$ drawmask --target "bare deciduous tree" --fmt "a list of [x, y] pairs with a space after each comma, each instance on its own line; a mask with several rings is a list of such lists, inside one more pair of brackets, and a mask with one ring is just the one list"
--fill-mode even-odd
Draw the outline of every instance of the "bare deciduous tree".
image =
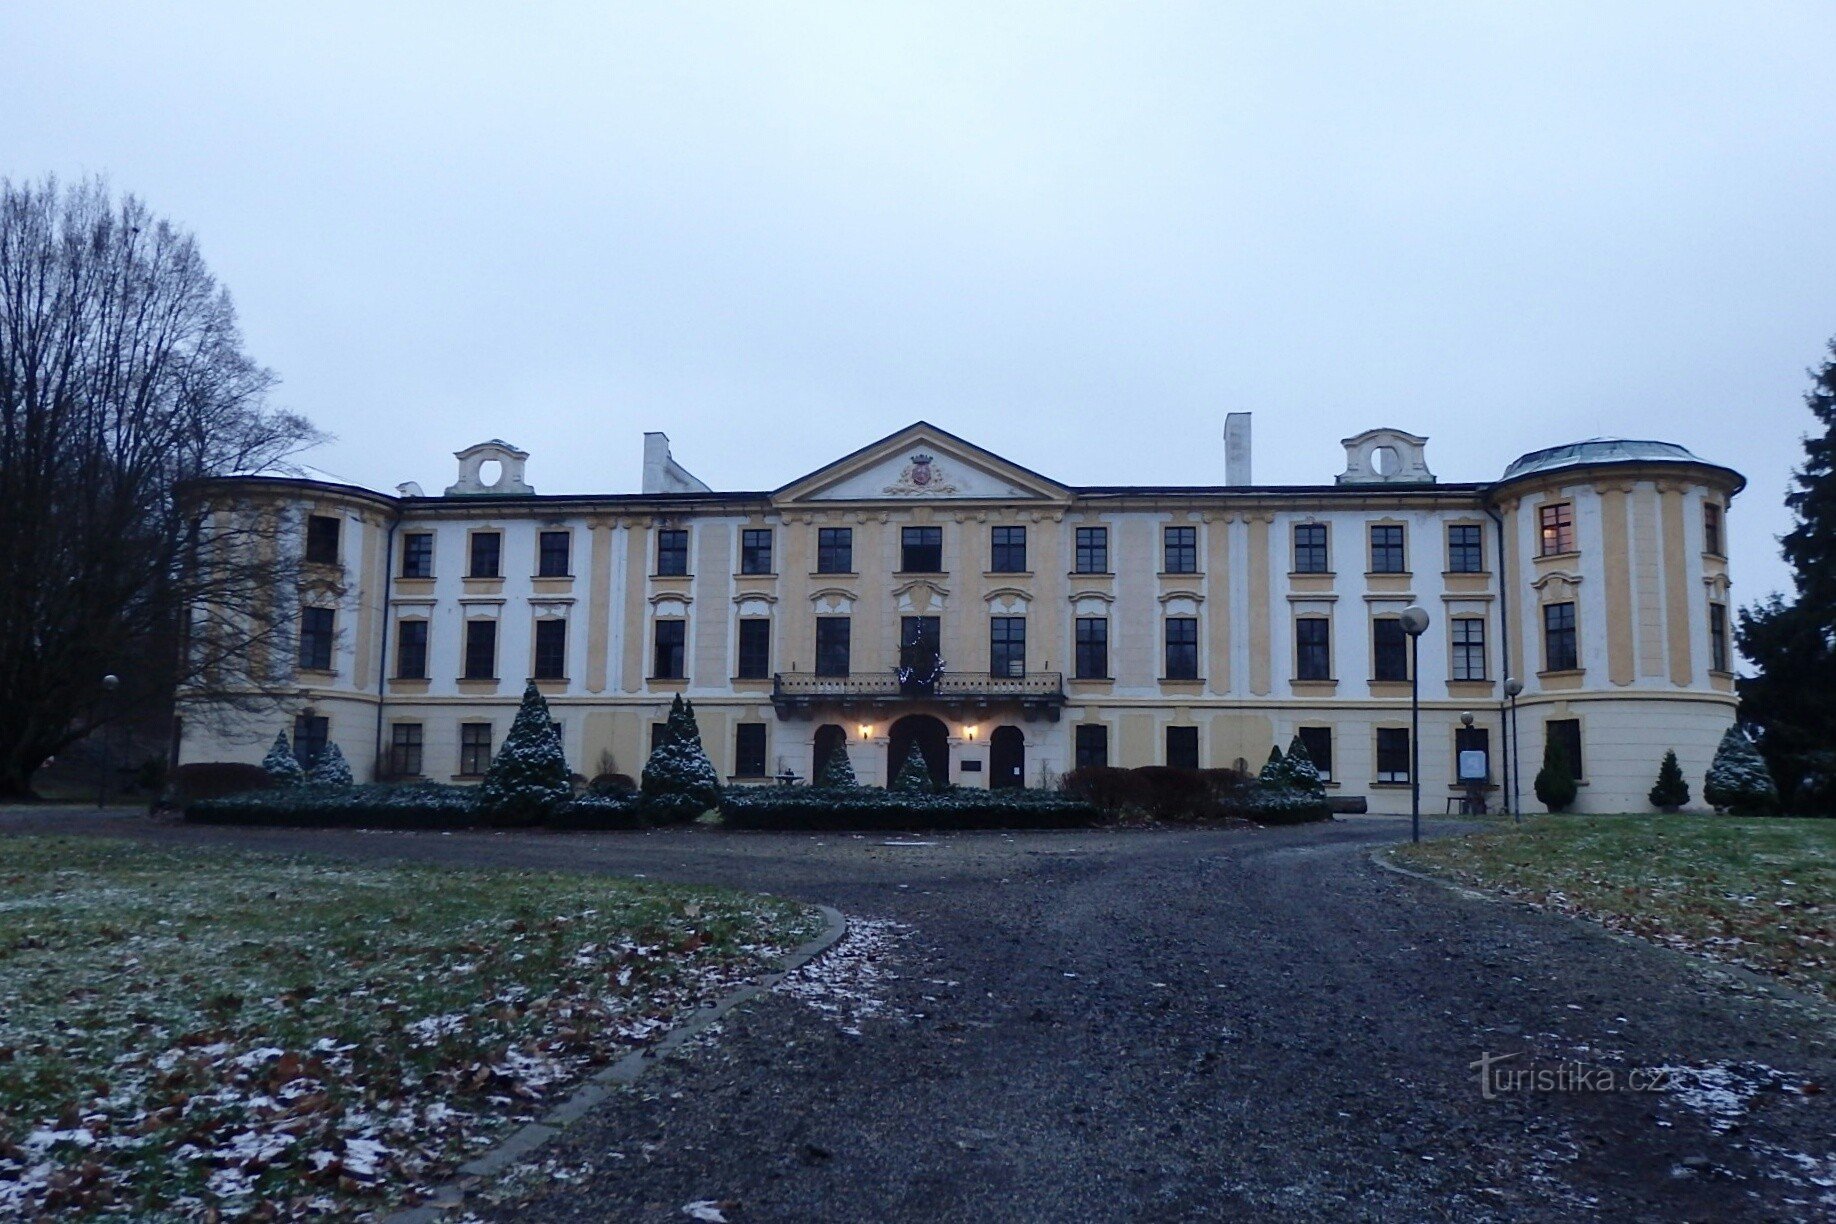
[[[291, 586], [283, 524], [271, 512], [203, 513], [187, 482], [228, 474], [288, 471], [288, 458], [325, 438], [303, 418], [268, 406], [276, 379], [244, 353], [230, 297], [209, 273], [193, 239], [130, 196], [116, 202], [98, 181], [71, 188], [0, 180], [0, 796], [29, 795], [32, 776], [47, 758], [111, 720], [165, 708], [178, 689], [231, 687], [247, 696], [265, 687], [246, 664], [290, 624]], [[106, 694], [101, 679], [121, 676], [120, 690]], [[187, 634], [196, 608], [205, 633]]]

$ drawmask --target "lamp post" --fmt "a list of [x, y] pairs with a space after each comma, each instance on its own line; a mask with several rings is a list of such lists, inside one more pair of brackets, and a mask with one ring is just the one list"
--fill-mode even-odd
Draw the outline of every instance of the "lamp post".
[[1400, 614], [1399, 620], [1410, 641], [1411, 721], [1411, 786], [1412, 842], [1420, 842], [1419, 669], [1419, 639], [1429, 626], [1431, 616], [1421, 606], [1411, 605]]
[[1508, 711], [1501, 719], [1508, 722], [1507, 732], [1510, 804], [1515, 823], [1521, 823], [1521, 814], [1518, 790], [1521, 780], [1521, 760], [1518, 752], [1517, 737], [1517, 698], [1524, 688], [1522, 681], [1514, 677], [1506, 678], [1504, 689], [1508, 703]]
[[[113, 770], [112, 729], [106, 718], [112, 710], [105, 710], [102, 728], [103, 767], [98, 786], [98, 797], [97, 804], [99, 809], [106, 807], [110, 776]], [[112, 707], [112, 696], [121, 683], [119, 677], [111, 673], [102, 677], [101, 682], [105, 704]]]

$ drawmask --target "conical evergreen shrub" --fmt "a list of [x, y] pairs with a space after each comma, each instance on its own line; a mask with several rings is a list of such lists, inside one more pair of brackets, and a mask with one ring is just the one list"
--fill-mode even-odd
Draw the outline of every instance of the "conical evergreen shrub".
[[532, 825], [570, 801], [572, 792], [562, 746], [551, 722], [547, 703], [533, 681], [526, 688], [522, 704], [500, 750], [495, 754], [478, 794], [480, 812], [492, 822], [509, 825]]
[[1258, 780], [1273, 785], [1285, 785], [1285, 765], [1279, 745], [1273, 745], [1267, 760], [1259, 772]]
[[818, 788], [831, 789], [844, 789], [857, 787], [859, 783], [848, 754], [845, 739], [832, 749], [815, 784]]
[[1705, 780], [1703, 796], [1717, 811], [1743, 815], [1761, 814], [1777, 807], [1778, 792], [1766, 764], [1739, 724], [1733, 724], [1724, 734]]
[[691, 704], [678, 695], [673, 699], [663, 737], [646, 762], [640, 781], [645, 813], [651, 820], [661, 823], [688, 822], [718, 804], [721, 790], [718, 776], [703, 747]]
[[1534, 781], [1534, 793], [1550, 812], [1563, 812], [1573, 805], [1578, 792], [1577, 783], [1565, 749], [1561, 742], [1552, 736], [1546, 740], [1544, 762]]
[[1683, 775], [1674, 750], [1668, 750], [1662, 760], [1656, 782], [1648, 795], [1648, 800], [1653, 806], [1665, 811], [1673, 811], [1688, 804], [1690, 797], [1689, 787]]
[[306, 781], [306, 772], [299, 762], [290, 745], [286, 733], [282, 731], [277, 733], [275, 741], [261, 763], [263, 769], [279, 785], [297, 785]]
[[1283, 762], [1283, 773], [1288, 784], [1295, 789], [1323, 801], [1326, 795], [1325, 783], [1300, 737], [1296, 735], [1291, 742]]
[[935, 789], [931, 774], [922, 752], [918, 745], [914, 742], [889, 789], [899, 793], [921, 793]]
[[313, 784], [345, 786], [354, 785], [353, 773], [336, 742], [328, 742], [307, 775], [307, 780]]

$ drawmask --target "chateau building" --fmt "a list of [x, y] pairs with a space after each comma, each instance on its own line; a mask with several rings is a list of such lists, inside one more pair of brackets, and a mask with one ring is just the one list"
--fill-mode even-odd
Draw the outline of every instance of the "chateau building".
[[[1513, 738], [1523, 807], [1549, 739], [1562, 743], [1580, 779], [1579, 811], [1639, 811], [1667, 748], [1698, 778], [1734, 713], [1725, 516], [1744, 479], [1671, 443], [1596, 439], [1524, 454], [1490, 482], [1443, 483], [1428, 471], [1424, 437], [1378, 428], [1344, 440], [1345, 468], [1330, 484], [1267, 487], [1250, 482], [1249, 418], [1234, 413], [1226, 430], [1226, 483], [1214, 486], [1068, 486], [921, 421], [770, 492], [714, 492], [676, 463], [662, 434], [646, 434], [641, 493], [548, 496], [525, 483], [526, 453], [497, 440], [458, 451], [458, 480], [439, 497], [405, 484], [394, 495], [317, 481], [237, 476], [199, 485], [205, 503], [279, 513], [301, 558], [296, 651], [258, 665], [286, 694], [260, 714], [194, 692], [181, 697], [180, 761], [258, 761], [279, 728], [307, 755], [334, 739], [362, 778], [478, 779], [505, 736], [528, 678], [545, 693], [576, 772], [638, 774], [674, 695], [692, 698], [713, 764], [733, 782], [811, 776], [844, 740], [862, 782], [885, 782], [915, 742], [939, 777], [967, 786], [1041, 786], [1082, 764], [1255, 768], [1298, 734], [1337, 795], [1365, 798], [1371, 811], [1407, 811], [1417, 747], [1424, 810], [1440, 812], [1471, 783], [1504, 800]], [[1404, 610], [1425, 609], [1428, 629], [1412, 639]], [[1411, 745], [1411, 686], [1420, 702], [1420, 745]]]

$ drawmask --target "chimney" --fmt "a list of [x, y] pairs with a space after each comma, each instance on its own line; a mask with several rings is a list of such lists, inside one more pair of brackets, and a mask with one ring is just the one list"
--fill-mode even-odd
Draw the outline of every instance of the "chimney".
[[1226, 467], [1226, 486], [1247, 486], [1252, 483], [1251, 468], [1251, 412], [1232, 412], [1227, 414], [1224, 432]]
[[644, 437], [643, 472], [641, 489], [643, 493], [673, 493], [710, 492], [708, 486], [694, 477], [672, 459], [667, 436], [660, 432], [645, 432]]

